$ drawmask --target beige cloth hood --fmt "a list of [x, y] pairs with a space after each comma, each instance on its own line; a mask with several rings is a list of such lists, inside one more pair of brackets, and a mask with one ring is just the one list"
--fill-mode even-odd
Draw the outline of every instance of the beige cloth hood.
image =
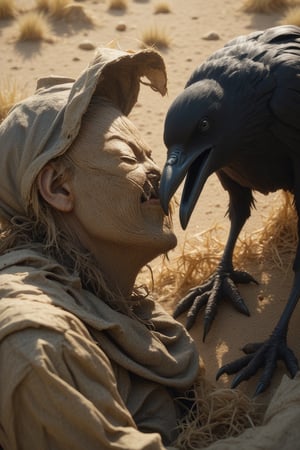
[[148, 49], [133, 53], [107, 48], [99, 48], [89, 65], [76, 80], [62, 77], [52, 77], [39, 80], [35, 94], [14, 106], [7, 117], [0, 126], [0, 219], [10, 220], [15, 216], [26, 215], [30, 202], [32, 185], [41, 168], [49, 161], [65, 153], [78, 134], [83, 114], [85, 113], [93, 95], [103, 96], [111, 100], [125, 115], [129, 114], [137, 100], [140, 87], [140, 81], [142, 77], [148, 78], [150, 87], [165, 96], [167, 89], [167, 80], [164, 62], [161, 56], [152, 49]]

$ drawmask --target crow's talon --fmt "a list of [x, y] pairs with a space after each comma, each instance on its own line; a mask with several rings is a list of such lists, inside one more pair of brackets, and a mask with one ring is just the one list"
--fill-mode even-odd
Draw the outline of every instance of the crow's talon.
[[246, 272], [231, 270], [227, 270], [220, 266], [215, 273], [211, 275], [207, 281], [201, 285], [190, 290], [184, 298], [180, 300], [172, 316], [176, 318], [181, 314], [188, 311], [186, 323], [186, 328], [189, 329], [194, 325], [198, 314], [202, 309], [205, 309], [204, 318], [204, 323], [203, 342], [210, 328], [217, 313], [218, 306], [223, 297], [228, 298], [236, 309], [241, 313], [248, 316], [251, 315], [235, 284], [236, 283], [248, 283], [253, 282], [257, 283], [255, 279]]
[[217, 373], [217, 379], [225, 373], [229, 375], [239, 372], [234, 379], [231, 386], [233, 388], [237, 387], [241, 382], [247, 380], [251, 377], [261, 368], [263, 368], [263, 372], [260, 378], [254, 396], [258, 395], [266, 390], [270, 383], [274, 372], [277, 366], [277, 360], [283, 360], [292, 377], [298, 372], [299, 368], [297, 359], [291, 349], [287, 347], [285, 336], [273, 334], [268, 340], [262, 343], [247, 344], [243, 349], [247, 355], [221, 367]]
[[232, 273], [231, 277], [234, 283], [241, 284], [248, 284], [252, 282], [258, 285], [259, 284], [257, 280], [250, 274], [249, 273], [244, 271], [240, 271], [234, 270]]

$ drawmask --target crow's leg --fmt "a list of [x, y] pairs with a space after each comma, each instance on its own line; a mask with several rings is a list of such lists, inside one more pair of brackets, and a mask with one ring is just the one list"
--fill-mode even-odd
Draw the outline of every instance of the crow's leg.
[[295, 278], [292, 290], [287, 303], [284, 309], [279, 321], [276, 326], [271, 335], [265, 342], [256, 344], [248, 344], [242, 349], [247, 355], [221, 367], [216, 376], [217, 380], [223, 373], [230, 374], [239, 373], [234, 379], [231, 387], [233, 388], [237, 386], [243, 381], [247, 380], [259, 370], [257, 369], [264, 368], [256, 389], [255, 395], [262, 393], [269, 385], [277, 365], [277, 360], [283, 360], [293, 378], [299, 369], [298, 361], [293, 352], [287, 345], [287, 334], [289, 321], [300, 297], [300, 271], [295, 272]]
[[[294, 377], [299, 369], [298, 361], [293, 352], [287, 345], [287, 335], [289, 322], [300, 297], [300, 242], [298, 242], [293, 268], [295, 275], [293, 285], [287, 303], [277, 324], [269, 338], [264, 343], [248, 344], [242, 348], [247, 355], [220, 368], [217, 374], [217, 379], [224, 373], [231, 374], [239, 372], [232, 382], [232, 387], [235, 387], [243, 381], [248, 379], [256, 373], [259, 368], [264, 368], [254, 395], [262, 393], [269, 385], [277, 365], [277, 360], [283, 360], [291, 376]], [[298, 236], [300, 236], [300, 174], [294, 178], [299, 185], [295, 187], [295, 205], [298, 216]], [[299, 163], [296, 167], [300, 167]]]
[[243, 283], [256, 282], [253, 277], [246, 272], [238, 271], [234, 270], [232, 262], [234, 248], [240, 232], [250, 214], [253, 199], [251, 190], [241, 186], [229, 178], [224, 172], [220, 171], [218, 175], [223, 187], [229, 192], [229, 207], [228, 211], [230, 222], [230, 230], [227, 242], [225, 246], [222, 258], [216, 270], [208, 280], [203, 284], [190, 290], [186, 296], [179, 302], [174, 312], [175, 319], [182, 313], [188, 310], [186, 326], [189, 330], [192, 327], [200, 310], [205, 307], [203, 341], [204, 341], [216, 314], [218, 305], [221, 299], [225, 297], [230, 299], [237, 310], [246, 315], [250, 315], [248, 309], [234, 283]]

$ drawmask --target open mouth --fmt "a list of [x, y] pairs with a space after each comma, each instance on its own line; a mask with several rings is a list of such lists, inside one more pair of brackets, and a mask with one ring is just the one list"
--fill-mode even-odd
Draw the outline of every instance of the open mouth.
[[205, 163], [208, 157], [211, 150], [211, 148], [209, 148], [201, 153], [193, 162], [189, 168], [186, 177], [185, 185], [184, 190], [189, 193], [192, 192], [194, 186]]
[[143, 203], [152, 200], [157, 200], [159, 199], [158, 188], [158, 179], [156, 180], [151, 180], [153, 181], [147, 180], [145, 183], [143, 187], [143, 191], [141, 197], [141, 202]]

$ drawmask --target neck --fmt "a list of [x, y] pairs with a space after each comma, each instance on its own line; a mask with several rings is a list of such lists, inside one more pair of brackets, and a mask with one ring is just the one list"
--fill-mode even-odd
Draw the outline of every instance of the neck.
[[142, 267], [149, 262], [153, 258], [147, 257], [146, 259], [145, 255], [150, 255], [147, 251], [143, 251], [140, 247], [137, 253], [131, 246], [113, 245], [111, 243], [102, 245], [100, 249], [93, 250], [93, 253], [103, 273], [111, 291], [123, 296], [123, 298], [128, 298], [132, 293], [136, 278]]

